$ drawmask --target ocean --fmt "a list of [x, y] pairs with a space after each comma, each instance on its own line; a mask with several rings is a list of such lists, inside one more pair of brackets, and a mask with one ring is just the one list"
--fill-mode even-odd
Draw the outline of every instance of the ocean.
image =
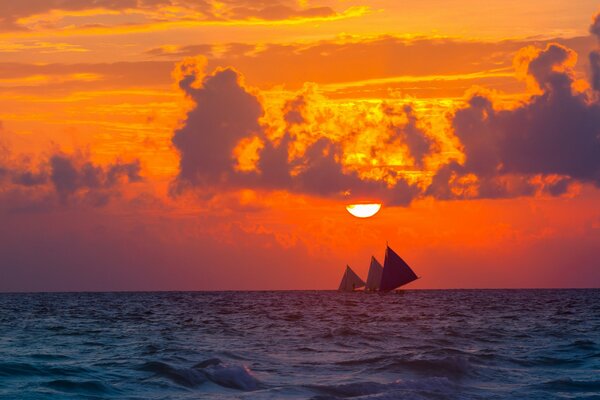
[[329, 291], [88, 293], [0, 294], [0, 399], [441, 399], [600, 399], [600, 290], [408, 290], [398, 294], [340, 293]]

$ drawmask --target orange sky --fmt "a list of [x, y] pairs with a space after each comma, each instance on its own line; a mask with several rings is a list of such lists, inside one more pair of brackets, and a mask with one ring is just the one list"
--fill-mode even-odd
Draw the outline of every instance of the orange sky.
[[[285, 0], [228, 0], [26, 1], [0, 5], [0, 215], [0, 291], [41, 290], [335, 289], [346, 263], [365, 277], [371, 253], [382, 260], [386, 240], [423, 277], [410, 288], [525, 287], [599, 287], [600, 283], [600, 27], [597, 2], [531, 1], [436, 1]], [[345, 204], [367, 200], [383, 202], [383, 209], [371, 219], [357, 219], [346, 213]]]

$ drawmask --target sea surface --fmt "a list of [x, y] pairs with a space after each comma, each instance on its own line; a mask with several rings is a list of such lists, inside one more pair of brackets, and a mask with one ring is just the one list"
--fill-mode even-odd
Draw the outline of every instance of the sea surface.
[[408, 290], [398, 294], [339, 293], [331, 291], [95, 293], [0, 294], [0, 399], [455, 399], [600, 399], [600, 290]]

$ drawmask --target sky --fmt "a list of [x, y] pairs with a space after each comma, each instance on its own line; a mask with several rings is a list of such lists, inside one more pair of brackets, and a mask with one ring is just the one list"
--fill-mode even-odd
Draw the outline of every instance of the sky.
[[[382, 262], [387, 242], [423, 278], [409, 285], [410, 289], [600, 287], [600, 10], [596, 1], [503, 1], [293, 0], [23, 0], [0, 3], [0, 291], [227, 290], [336, 289], [347, 264], [365, 278], [372, 254]], [[371, 218], [355, 218], [346, 211], [346, 204], [382, 203], [381, 211]]]

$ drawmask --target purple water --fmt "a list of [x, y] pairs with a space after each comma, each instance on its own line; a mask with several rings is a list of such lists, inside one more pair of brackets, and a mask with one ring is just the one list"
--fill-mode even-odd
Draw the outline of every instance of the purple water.
[[450, 290], [446, 291], [409, 291], [399, 294], [344, 293], [315, 291], [287, 292], [80, 293], [62, 294], [0, 294], [0, 399], [360, 399], [541, 399], [564, 398], [600, 399], [600, 290]]

